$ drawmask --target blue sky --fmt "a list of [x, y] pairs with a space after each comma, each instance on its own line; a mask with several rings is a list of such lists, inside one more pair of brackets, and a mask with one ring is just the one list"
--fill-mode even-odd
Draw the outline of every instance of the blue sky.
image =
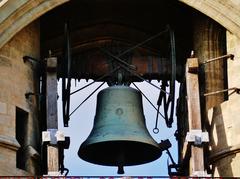
[[[89, 99], [71, 116], [69, 123], [69, 127], [63, 127], [62, 113], [61, 90], [61, 81], [59, 81], [58, 88], [58, 93], [59, 97], [58, 102], [58, 112], [59, 130], [63, 131], [66, 136], [70, 136], [71, 143], [69, 149], [65, 151], [65, 159], [64, 161], [65, 167], [69, 169], [69, 176], [122, 176], [117, 174], [117, 167], [108, 167], [99, 165], [95, 165], [84, 161], [79, 158], [77, 154], [79, 148], [82, 142], [85, 141], [91, 131], [96, 108], [96, 97], [98, 92], [102, 89], [108, 87], [107, 84], [104, 85]], [[176, 118], [172, 128], [167, 128], [164, 120], [160, 116], [158, 121], [159, 133], [155, 135], [152, 131], [155, 125], [156, 111], [143, 96], [143, 103], [144, 113], [146, 121], [147, 127], [151, 135], [158, 143], [162, 140], [169, 139], [172, 144], [170, 151], [173, 156], [175, 161], [177, 162], [177, 144], [174, 135], [176, 128]], [[168, 176], [167, 168], [167, 164], [168, 156], [164, 150], [162, 155], [159, 159], [154, 161], [147, 164], [140, 165], [128, 167], [124, 167], [125, 172], [124, 176]], [[75, 94], [71, 96], [71, 111], [75, 109], [94, 89], [98, 87], [100, 83], [94, 83], [94, 84]], [[145, 82], [140, 83], [136, 83], [143, 93], [150, 99], [153, 104], [156, 104], [158, 98], [159, 90]], [[81, 88], [92, 81], [81, 80], [80, 82], [77, 82], [75, 87], [75, 81], [72, 81], [72, 91]], [[159, 86], [161, 85], [155, 81], [151, 82]]]

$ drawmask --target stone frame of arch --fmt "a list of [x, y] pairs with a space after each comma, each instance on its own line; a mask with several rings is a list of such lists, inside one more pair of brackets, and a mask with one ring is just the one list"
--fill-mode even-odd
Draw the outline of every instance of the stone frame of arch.
[[[0, 46], [1, 49], [8, 41], [29, 24], [47, 12], [69, 1], [70, 0], [0, 0]], [[218, 0], [178, 0], [178, 1], [187, 5], [199, 11], [208, 16], [223, 26], [237, 37], [240, 38], [240, 0], [224, 0], [226, 1]], [[214, 111], [219, 112], [219, 109]]]
[[[6, 0], [8, 1], [2, 1], [0, 8], [0, 48], [5, 44], [18, 32], [33, 21], [35, 20], [45, 13], [53, 9], [58, 6], [64, 4], [70, 0], [20, 0], [22, 1], [16, 0], [10, 0], [12, 1]], [[240, 5], [240, 1], [238, 0], [231, 1], [231, 0], [222, 1], [220, 0], [200, 0], [202, 1], [196, 0], [177, 0], [199, 11], [208, 16], [226, 28], [226, 29], [240, 38]]]

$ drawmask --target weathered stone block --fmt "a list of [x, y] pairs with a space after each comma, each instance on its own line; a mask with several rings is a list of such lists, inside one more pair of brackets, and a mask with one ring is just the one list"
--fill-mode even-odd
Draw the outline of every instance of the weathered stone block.
[[7, 113], [7, 104], [2, 102], [0, 102], [0, 113], [5, 114]]
[[[25, 28], [21, 31], [4, 46], [0, 50], [0, 125], [0, 135], [7, 136], [15, 138], [16, 124], [16, 107], [17, 107], [25, 111], [29, 114], [26, 125], [27, 138], [25, 140], [26, 145], [31, 145], [36, 148], [39, 144], [37, 135], [39, 127], [38, 126], [38, 122], [33, 123], [33, 119], [35, 121], [37, 108], [35, 96], [32, 96], [30, 100], [25, 99], [25, 92], [30, 92], [37, 93], [36, 88], [35, 70], [37, 70], [35, 66], [24, 63], [22, 57], [28, 55], [38, 59], [40, 50], [39, 31], [39, 25], [37, 21], [36, 21]], [[0, 175], [26, 175], [26, 172], [23, 171], [16, 168], [16, 150], [9, 150], [3, 146], [0, 151]], [[27, 162], [33, 164], [30, 166], [26, 164], [26, 170], [36, 172], [35, 167], [39, 168], [37, 162], [30, 157], [32, 156], [27, 156]]]

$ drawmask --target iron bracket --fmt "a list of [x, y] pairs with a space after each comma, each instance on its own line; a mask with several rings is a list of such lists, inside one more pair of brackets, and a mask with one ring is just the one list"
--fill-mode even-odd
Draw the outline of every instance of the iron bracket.
[[[181, 165], [177, 164], [171, 164], [169, 165], [168, 166], [168, 173], [170, 177], [173, 176], [179, 176], [182, 174], [178, 171], [180, 171]], [[171, 170], [174, 169], [175, 169], [175, 172]]]
[[187, 132], [186, 139], [184, 139], [188, 142], [193, 142], [195, 146], [201, 146], [203, 142], [209, 142], [209, 137], [208, 132], [202, 132], [202, 130], [194, 129], [195, 130], [190, 130], [190, 132]]
[[229, 59], [230, 58], [232, 60], [234, 60], [234, 55], [232, 54], [228, 54], [226, 55], [220, 56], [215, 58], [209, 59], [204, 61], [202, 64], [206, 64], [214, 61], [225, 59]]
[[240, 94], [240, 88], [234, 87], [233, 88], [225, 89], [213, 92], [205, 93], [204, 96], [216, 95], [217, 94], [222, 93], [233, 90], [232, 94], [233, 93], [237, 92], [235, 93]]
[[39, 63], [40, 61], [32, 57], [28, 56], [23, 56], [23, 62], [26, 63], [26, 61], [33, 61]]
[[42, 96], [42, 94], [30, 92], [26, 92], [28, 93], [25, 93], [25, 98], [28, 99], [29, 99], [30, 96]]
[[[161, 140], [161, 143], [158, 144], [159, 148], [163, 151], [165, 150], [168, 150], [172, 145], [170, 142], [167, 138], [166, 140]], [[169, 151], [168, 151], [169, 152]], [[170, 153], [169, 154], [170, 154]]]

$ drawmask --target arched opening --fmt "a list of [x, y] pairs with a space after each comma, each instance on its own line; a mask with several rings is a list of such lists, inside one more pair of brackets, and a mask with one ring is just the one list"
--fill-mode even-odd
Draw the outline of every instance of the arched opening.
[[[136, 45], [140, 44], [138, 47], [123, 56], [123, 61], [136, 67], [136, 73], [141, 75], [142, 79], [125, 70], [121, 71], [121, 75], [123, 75], [123, 83], [141, 82], [145, 80], [150, 81], [156, 80], [162, 83], [156, 83], [159, 87], [164, 81], [169, 81], [172, 75], [171, 48], [171, 42], [169, 32], [169, 28], [175, 33], [176, 59], [176, 78], [177, 82], [181, 83], [180, 91], [183, 101], [180, 106], [184, 105], [187, 100], [183, 98], [187, 90], [184, 90], [185, 68], [186, 59], [190, 57], [192, 49], [194, 50], [201, 63], [208, 59], [226, 54], [225, 29], [220, 25], [211, 19], [180, 2], [172, 1], [157, 1], [153, 0], [140, 2], [123, 0], [114, 3], [109, 0], [88, 1], [84, 0], [79, 1], [73, 0], [69, 2], [61, 1], [49, 3], [38, 1], [38, 5], [29, 3], [25, 4], [25, 8], [18, 10], [17, 21], [12, 15], [1, 24], [3, 35], [0, 39], [1, 46], [3, 45], [20, 30], [27, 24], [34, 20], [40, 24], [40, 59], [46, 58], [51, 50], [51, 55], [58, 57], [58, 78], [68, 77], [64, 70], [64, 47], [65, 43], [64, 34], [64, 26], [67, 21], [70, 26], [72, 66], [71, 71], [71, 78], [79, 80], [83, 79], [99, 81], [105, 81], [109, 84], [115, 84], [119, 77], [117, 73], [113, 73], [105, 78], [98, 79], [113, 70], [117, 66], [119, 62], [115, 62], [106, 51], [115, 56], [128, 49]], [[201, 79], [203, 85], [207, 80], [208, 84], [200, 86], [202, 92], [210, 92], [213, 88], [213, 75], [217, 75], [215, 86], [217, 90], [227, 88], [227, 79], [226, 62], [220, 62], [204, 69], [202, 74], [205, 78]], [[227, 100], [226, 93], [217, 96], [204, 99], [202, 103], [203, 108], [210, 108]], [[186, 109], [178, 106], [178, 124], [178, 130], [181, 128], [183, 135], [187, 132], [187, 120], [185, 115]], [[185, 136], [181, 136], [178, 148], [180, 162], [181, 160], [181, 153], [183, 149], [184, 141]], [[184, 1], [185, 3], [205, 12], [202, 6]], [[231, 26], [224, 25], [237, 34], [236, 26]], [[32, 11], [33, 16], [26, 11], [27, 7]], [[11, 28], [7, 28], [11, 22], [15, 24]], [[142, 44], [146, 39], [151, 39], [146, 43]], [[183, 172], [188, 173], [188, 168]], [[228, 147], [227, 141], [224, 146]], [[204, 116], [206, 111], [202, 111]], [[208, 166], [209, 162], [204, 165]]]
[[[165, 1], [161, 2], [153, 1], [144, 2], [130, 1], [132, 2], [124, 1], [115, 2], [107, 1], [72, 1], [53, 10], [41, 17], [40, 21], [41, 25], [41, 55], [44, 57], [48, 56], [49, 50], [51, 50], [51, 54], [58, 57], [59, 66], [58, 71], [59, 78], [67, 76], [62, 70], [62, 66], [64, 62], [64, 25], [67, 21], [70, 26], [72, 61], [72, 68], [71, 77], [78, 80], [85, 79], [95, 80], [100, 82], [105, 80], [108, 84], [115, 83], [117, 76], [117, 72], [107, 76], [103, 79], [98, 79], [112, 71], [119, 64], [103, 52], [105, 50], [116, 55], [148, 39], [149, 41], [130, 51], [122, 57], [126, 63], [136, 66], [136, 73], [146, 80], [151, 81], [155, 80], [155, 84], [160, 88], [162, 80], [169, 81], [171, 78], [171, 52], [170, 29], [175, 33], [177, 56], [177, 80], [180, 82], [184, 73], [184, 64], [191, 51], [191, 15], [191, 9], [173, 1]], [[156, 175], [167, 175], [167, 156], [164, 152], [164, 157], [160, 168], [165, 168], [162, 174], [163, 170], [157, 170], [153, 174], [154, 168], [158, 168], [158, 162], [153, 163], [150, 171], [147, 167], [145, 170], [135, 167], [134, 171], [142, 171], [139, 175]], [[164, 119], [159, 119], [161, 128], [164, 128], [161, 135], [155, 137], [159, 142], [169, 136], [174, 141], [174, 134], [176, 130], [176, 118], [174, 122], [174, 127], [169, 129], [166, 125]], [[67, 131], [71, 130], [71, 125], [76, 127], [87, 125], [84, 119], [81, 123], [76, 122], [76, 118], [88, 118], [93, 121], [93, 114], [88, 115], [89, 108], [85, 110], [81, 112], [79, 117], [76, 113], [69, 122], [70, 127]], [[146, 119], [149, 131], [153, 134], [152, 130], [156, 115], [155, 109], [149, 109], [148, 101], [144, 101], [145, 115], [152, 119]], [[128, 71], [122, 70], [124, 83], [140, 82], [144, 81]], [[155, 90], [145, 82], [145, 93], [154, 93], [154, 95], [150, 95], [151, 101], [156, 105], [159, 92]], [[79, 160], [76, 165], [80, 165], [79, 173], [72, 173], [82, 175], [81, 172], [85, 175], [91, 175], [84, 166], [91, 165]], [[77, 99], [71, 111], [87, 96], [80, 93], [78, 98], [73, 97], [73, 101]], [[103, 171], [108, 170], [104, 167], [97, 173], [104, 175]], [[176, 141], [174, 145], [175, 150], [174, 155], [177, 155]], [[96, 97], [92, 97], [95, 101], [89, 105], [96, 104]], [[76, 145], [72, 144], [75, 148], [75, 152], [74, 156], [76, 157]], [[110, 171], [115, 172], [116, 169], [111, 167]], [[131, 172], [131, 166], [125, 170]], [[79, 88], [84, 84], [81, 80], [80, 84]], [[128, 175], [137, 175], [137, 173], [130, 173]], [[76, 136], [82, 135], [86, 137], [85, 134], [77, 134]], [[93, 105], [92, 111], [95, 109], [95, 105]], [[85, 138], [80, 137], [81, 142]], [[171, 13], [170, 16], [165, 14]], [[72, 138], [77, 138], [73, 135]], [[79, 141], [74, 142], [79, 143]]]
[[[102, 76], [111, 72], [117, 66], [109, 53], [116, 56], [128, 49], [150, 38], [149, 42], [143, 44], [123, 56], [123, 61], [136, 67], [136, 73], [146, 80], [156, 80], [161, 81], [157, 86], [163, 85], [164, 81], [170, 80], [173, 72], [171, 66], [171, 44], [169, 32], [171, 28], [175, 35], [176, 57], [176, 80], [184, 86], [186, 59], [190, 57], [191, 51], [196, 49], [195, 54], [199, 54], [208, 47], [201, 43], [205, 40], [209, 41], [213, 44], [221, 44], [212, 49], [214, 55], [210, 54], [199, 57], [203, 60], [212, 56], [224, 54], [225, 50], [224, 46], [225, 40], [215, 37], [215, 33], [219, 33], [224, 34], [224, 28], [198, 12], [178, 2], [172, 1], [144, 1], [140, 2], [134, 1], [129, 2], [124, 0], [112, 3], [111, 1], [104, 0], [102, 1], [72, 1], [49, 12], [42, 16], [40, 20], [41, 30], [41, 52], [42, 58], [48, 56], [49, 50], [53, 56], [57, 56], [59, 65], [58, 72], [58, 77], [68, 77], [64, 70], [64, 25], [66, 22], [70, 25], [72, 65], [71, 77], [78, 80], [85, 79], [89, 79], [99, 81], [105, 81], [109, 84], [116, 84], [118, 79], [118, 73], [114, 73], [100, 80]], [[184, 139], [188, 129], [186, 116], [181, 114], [186, 112], [186, 108], [181, 108], [178, 112], [178, 120], [180, 120], [177, 131], [182, 134], [179, 144], [179, 156], [182, 151], [184, 146]], [[124, 70], [121, 72], [123, 76], [123, 83], [143, 82], [143, 80]], [[213, 27], [214, 35], [205, 39], [205, 29], [208, 25]], [[222, 66], [218, 75], [222, 77], [226, 73]], [[189, 173], [188, 169], [185, 168], [182, 172]], [[152, 39], [155, 35], [160, 33], [162, 34]], [[221, 83], [219, 89], [226, 85]], [[199, 20], [203, 24], [196, 24]], [[182, 94], [187, 93], [183, 89]], [[221, 94], [220, 100], [224, 100]], [[186, 103], [183, 101], [180, 106]], [[204, 91], [206, 86], [202, 86]], [[181, 162], [181, 155], [179, 159]]]

